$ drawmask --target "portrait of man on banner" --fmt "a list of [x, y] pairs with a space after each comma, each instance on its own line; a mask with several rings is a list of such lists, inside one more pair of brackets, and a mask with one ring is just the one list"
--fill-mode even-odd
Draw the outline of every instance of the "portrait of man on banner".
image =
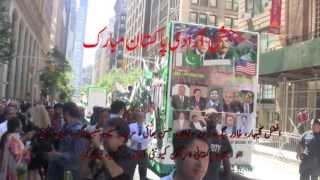
[[184, 54], [183, 57], [183, 66], [188, 66], [194, 68], [198, 68], [203, 66], [204, 65], [204, 61], [208, 59], [213, 59], [214, 57], [214, 53], [210, 52], [209, 49], [209, 44], [211, 41], [208, 30], [207, 33], [201, 34], [197, 33], [193, 35], [192, 34], [194, 44], [195, 46], [188, 49], [187, 50]]
[[214, 111], [221, 112], [222, 110], [222, 89], [219, 89], [215, 88], [210, 90], [208, 96], [209, 94], [206, 106], [206, 109], [210, 109], [212, 108], [216, 110]]

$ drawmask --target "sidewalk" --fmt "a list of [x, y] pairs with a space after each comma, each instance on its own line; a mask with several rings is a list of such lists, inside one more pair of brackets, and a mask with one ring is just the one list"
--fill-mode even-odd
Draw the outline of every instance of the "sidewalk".
[[279, 159], [283, 161], [288, 161], [290, 162], [299, 164], [299, 162], [296, 158], [296, 153], [294, 152], [283, 150], [278, 149], [266, 146], [260, 145], [254, 145], [254, 152], [257, 154], [263, 154], [269, 156], [273, 156], [275, 158]]
[[252, 179], [261, 180], [299, 180], [299, 165], [297, 162], [289, 161], [288, 162], [281, 160], [275, 156], [266, 155], [261, 153], [253, 153], [252, 156], [252, 164], [253, 170], [250, 172], [246, 172], [244, 173], [245, 177]]

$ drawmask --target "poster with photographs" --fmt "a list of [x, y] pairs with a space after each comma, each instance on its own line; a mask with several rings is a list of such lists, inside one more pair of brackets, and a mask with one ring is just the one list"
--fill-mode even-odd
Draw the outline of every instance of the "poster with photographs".
[[[254, 100], [256, 95], [257, 73], [257, 34], [239, 32], [235, 33], [225, 29], [222, 31], [218, 28], [178, 23], [174, 23], [173, 28], [173, 33], [172, 44], [176, 41], [183, 42], [182, 38], [191, 38], [192, 46], [181, 48], [173, 52], [172, 58], [171, 77], [171, 87], [170, 91], [171, 99], [171, 106], [174, 111], [189, 111], [189, 122], [193, 122], [192, 116], [196, 112], [205, 112], [210, 109], [222, 114], [221, 126], [227, 126], [227, 132], [231, 133], [238, 130], [242, 132], [249, 132], [254, 128], [255, 122], [254, 123], [255, 115], [254, 111], [255, 105]], [[198, 122], [202, 123], [200, 115]]]
[[171, 44], [180, 43], [185, 43], [183, 47], [175, 50], [171, 55], [170, 82], [169, 88], [170, 98], [170, 104], [173, 114], [173, 131], [176, 131], [187, 128], [193, 128], [206, 131], [206, 123], [205, 116], [208, 111], [218, 113], [222, 117], [218, 121], [217, 129], [220, 133], [223, 127], [226, 134], [232, 134], [238, 132], [245, 133], [249, 133], [254, 130], [256, 117], [255, 110], [257, 82], [258, 56], [257, 48], [258, 34], [245, 32], [236, 32], [222, 28], [179, 23], [173, 23], [172, 31]]

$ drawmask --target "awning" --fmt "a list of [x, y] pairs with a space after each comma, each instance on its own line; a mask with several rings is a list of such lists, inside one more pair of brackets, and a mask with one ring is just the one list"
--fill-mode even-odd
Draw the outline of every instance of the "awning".
[[299, 43], [283, 48], [270, 52], [261, 54], [260, 59], [259, 76], [277, 76], [282, 73], [286, 72], [290, 72], [299, 73], [295, 76], [309, 76], [315, 74], [309, 70], [312, 69], [319, 69], [320, 65], [320, 39], [311, 40]]

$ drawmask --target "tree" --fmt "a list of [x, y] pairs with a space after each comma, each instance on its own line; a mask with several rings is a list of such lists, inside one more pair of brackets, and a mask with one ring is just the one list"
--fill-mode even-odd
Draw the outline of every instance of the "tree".
[[69, 63], [61, 52], [59, 52], [55, 47], [49, 54], [49, 55], [52, 59], [53, 60], [47, 62], [47, 66], [40, 76], [41, 86], [41, 93], [43, 97], [50, 96], [57, 97], [62, 101], [66, 101], [70, 100], [73, 93], [73, 89], [71, 85], [70, 86], [71, 76], [71, 67]]
[[9, 15], [8, 8], [5, 6], [8, 4], [7, 0], [0, 0], [0, 63], [7, 63], [12, 59], [13, 55], [13, 37], [11, 28], [12, 26], [9, 20]]
[[104, 75], [98, 83], [99, 88], [100, 87], [103, 87], [107, 89], [107, 92], [110, 92], [114, 90], [116, 83], [120, 83], [122, 86], [126, 87], [130, 85], [132, 85], [137, 82], [142, 75], [143, 73], [141, 69], [139, 68], [138, 68], [130, 70], [129, 72], [125, 72], [121, 69], [114, 69]]

